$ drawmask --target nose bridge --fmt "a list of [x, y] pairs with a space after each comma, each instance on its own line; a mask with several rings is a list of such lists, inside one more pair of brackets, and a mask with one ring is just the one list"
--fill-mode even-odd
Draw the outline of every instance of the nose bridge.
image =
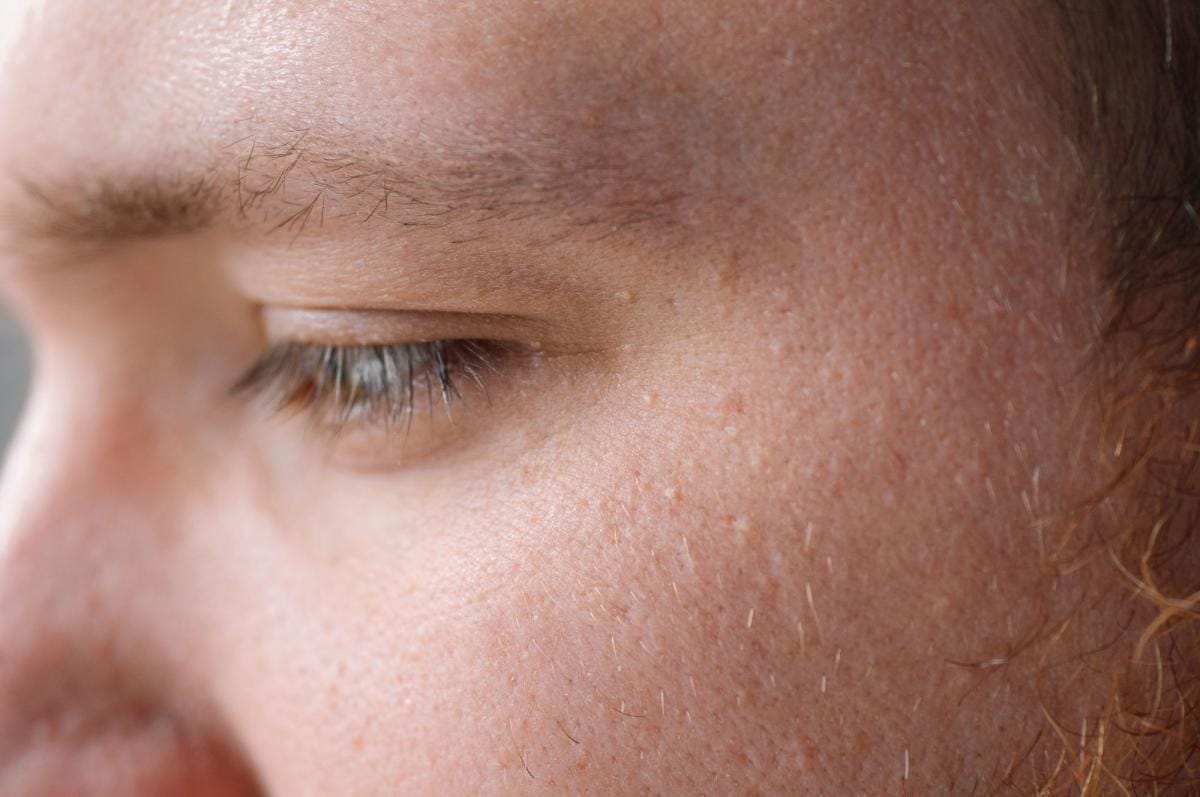
[[0, 578], [0, 591], [13, 570], [38, 569], [41, 582], [57, 580], [45, 567], [51, 564], [64, 574], [122, 562], [125, 554], [141, 550], [151, 529], [161, 538], [169, 469], [157, 446], [147, 413], [132, 405], [120, 406], [76, 394], [64, 401], [60, 395], [72, 391], [35, 389], [0, 476]]
[[221, 710], [209, 697], [197, 626], [174, 615], [188, 594], [177, 583], [185, 551], [177, 524], [172, 455], [163, 440], [180, 441], [135, 406], [98, 408], [85, 402], [52, 405], [35, 394], [0, 486], [0, 660], [0, 794], [39, 796], [69, 794], [178, 795], [182, 797], [253, 797], [261, 791], [225, 729]]
[[162, 588], [164, 545], [169, 544], [170, 530], [160, 493], [163, 467], [154, 454], [143, 425], [134, 418], [97, 413], [92, 418], [63, 417], [40, 405], [35, 395], [6, 464], [0, 498], [0, 738], [27, 731], [41, 718], [92, 703], [135, 700], [127, 685], [146, 681], [136, 675], [136, 651], [148, 647], [147, 596]]

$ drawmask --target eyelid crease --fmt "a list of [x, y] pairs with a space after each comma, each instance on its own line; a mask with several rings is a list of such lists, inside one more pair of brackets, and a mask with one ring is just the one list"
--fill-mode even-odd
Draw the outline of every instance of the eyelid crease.
[[548, 323], [516, 315], [377, 310], [373, 309], [323, 309], [269, 306], [262, 308], [262, 323], [267, 340], [322, 345], [361, 346], [462, 339], [526, 341], [534, 349], [544, 348], [544, 340], [558, 337]]

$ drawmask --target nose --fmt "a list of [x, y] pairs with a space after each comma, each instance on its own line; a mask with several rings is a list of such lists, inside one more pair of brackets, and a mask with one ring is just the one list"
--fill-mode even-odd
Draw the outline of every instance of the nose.
[[260, 792], [249, 769], [237, 754], [196, 657], [195, 619], [180, 614], [187, 601], [177, 578], [188, 547], [173, 519], [170, 458], [153, 441], [160, 437], [135, 406], [98, 410], [84, 401], [40, 399], [36, 394], [5, 468], [0, 495], [0, 796], [19, 797], [177, 795], [181, 797], [252, 797]]

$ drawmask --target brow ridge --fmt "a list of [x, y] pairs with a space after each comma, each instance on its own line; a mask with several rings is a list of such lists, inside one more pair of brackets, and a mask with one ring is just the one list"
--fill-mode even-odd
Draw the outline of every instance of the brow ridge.
[[670, 225], [672, 211], [683, 195], [611, 157], [582, 158], [556, 151], [556, 143], [519, 150], [492, 142], [476, 142], [470, 147], [447, 147], [433, 157], [412, 157], [402, 163], [367, 150], [353, 150], [332, 136], [305, 129], [289, 131], [266, 144], [262, 135], [244, 136], [218, 148], [191, 171], [152, 166], [137, 173], [18, 180], [18, 199], [4, 210], [4, 221], [24, 237], [72, 242], [104, 243], [196, 233], [221, 223], [255, 227], [265, 234], [286, 232], [296, 236], [332, 220], [393, 224], [406, 229], [459, 227], [455, 240], [476, 240], [487, 223], [544, 216], [563, 227], [592, 228], [599, 240], [629, 226]]

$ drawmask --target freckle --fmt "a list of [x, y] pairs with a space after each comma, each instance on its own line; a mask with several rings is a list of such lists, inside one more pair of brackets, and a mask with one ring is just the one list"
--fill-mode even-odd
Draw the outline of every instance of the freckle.
[[613, 298], [620, 302], [630, 304], [637, 302], [637, 296], [636, 292], [627, 290], [622, 290], [614, 293]]
[[751, 628], [753, 623], [755, 610], [752, 607], [749, 611], [746, 622], [746, 628], [749, 629]]
[[362, 752], [365, 746], [364, 740], [361, 734], [355, 736], [352, 743], [354, 748], [357, 752]]

